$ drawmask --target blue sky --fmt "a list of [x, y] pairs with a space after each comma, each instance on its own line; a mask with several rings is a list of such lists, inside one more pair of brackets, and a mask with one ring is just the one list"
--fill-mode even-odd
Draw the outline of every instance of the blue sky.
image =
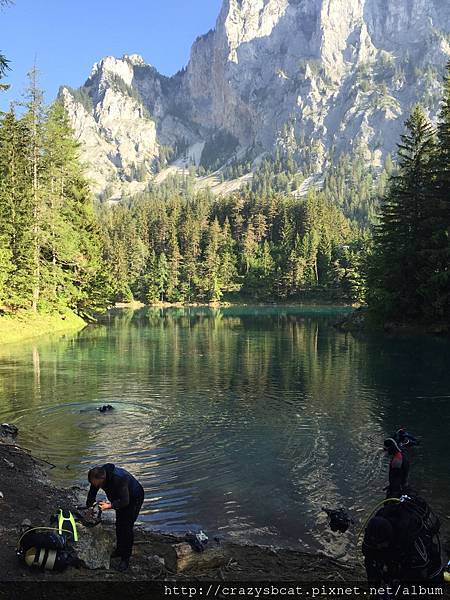
[[85, 81], [94, 63], [108, 55], [120, 56], [124, 54], [139, 53], [165, 75], [173, 74], [187, 63], [191, 46], [196, 37], [214, 27], [223, 0], [15, 0], [15, 4], [0, 11], [0, 50], [10, 60], [12, 69], [4, 82], [13, 85], [8, 93], [0, 93], [0, 109], [6, 110], [11, 100], [19, 100], [26, 83], [26, 75], [36, 60], [40, 73], [40, 83], [45, 92], [47, 103], [54, 99], [61, 84], [77, 87]]

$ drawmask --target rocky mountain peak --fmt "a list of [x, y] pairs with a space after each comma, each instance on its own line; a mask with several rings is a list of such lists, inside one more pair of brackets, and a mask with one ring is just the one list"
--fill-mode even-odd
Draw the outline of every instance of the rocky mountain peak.
[[108, 77], [115, 76], [121, 78], [127, 86], [131, 86], [134, 75], [134, 68], [133, 70], [134, 63], [125, 56], [119, 59], [109, 55], [94, 65], [88, 80], [95, 80], [97, 79], [107, 84]]
[[266, 37], [270, 36], [274, 28], [285, 14], [289, 6], [289, 0], [227, 0], [224, 4], [218, 20], [218, 24], [216, 28], [219, 32], [222, 29], [228, 44], [228, 60], [237, 63], [238, 59], [237, 51], [240, 46], [257, 38]]
[[146, 64], [142, 56], [136, 53], [135, 54], [125, 55], [123, 56], [123, 60], [125, 60], [135, 66], [145, 66]]
[[[331, 155], [362, 150], [373, 165], [380, 165], [387, 153], [393, 151], [408, 113], [418, 100], [426, 105], [433, 119], [438, 113], [443, 68], [450, 55], [450, 3], [438, 0], [252, 0], [224, 0], [215, 28], [194, 42], [187, 67], [169, 79], [161, 75], [136, 53], [120, 58], [106, 57], [95, 65], [85, 85], [79, 90], [66, 90], [62, 97], [69, 110], [74, 128], [85, 149], [85, 159], [95, 172], [97, 193], [111, 187], [116, 197], [147, 185], [171, 159], [174, 168], [195, 155], [195, 163], [216, 168], [244, 155], [256, 158], [262, 154], [288, 149], [300, 158], [309, 156], [317, 171], [325, 168]], [[100, 156], [104, 170], [95, 166]]]

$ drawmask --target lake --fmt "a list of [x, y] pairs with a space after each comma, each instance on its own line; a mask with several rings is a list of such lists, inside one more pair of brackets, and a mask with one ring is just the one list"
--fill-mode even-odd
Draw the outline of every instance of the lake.
[[[423, 441], [412, 453], [411, 482], [430, 502], [446, 524], [450, 516], [448, 464], [450, 413], [450, 340], [431, 336], [361, 337], [339, 333], [332, 326], [346, 309], [327, 307], [232, 307], [223, 309], [183, 308], [110, 311], [100, 322], [76, 334], [46, 338], [0, 349], [0, 422], [12, 422], [20, 428], [19, 443], [57, 466], [50, 472], [57, 483], [85, 485], [86, 472], [92, 465], [112, 461], [132, 471], [145, 486], [146, 498], [141, 520], [152, 529], [177, 532], [201, 528], [213, 535], [244, 541], [323, 551], [342, 557], [352, 553], [358, 528], [343, 536], [329, 532], [322, 507], [346, 507], [359, 522], [383, 496], [387, 478], [387, 460], [381, 442], [403, 424]], [[110, 403], [115, 409], [102, 415], [96, 408]]]

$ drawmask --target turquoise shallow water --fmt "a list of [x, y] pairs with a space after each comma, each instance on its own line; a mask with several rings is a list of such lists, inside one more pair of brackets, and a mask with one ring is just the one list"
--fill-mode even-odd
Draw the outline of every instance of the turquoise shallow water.
[[[428, 499], [446, 523], [450, 515], [448, 464], [450, 412], [450, 340], [421, 336], [356, 338], [336, 332], [332, 326], [343, 310], [329, 307], [276, 308], [242, 308], [219, 309], [148, 309], [110, 312], [101, 322], [77, 334], [4, 348], [0, 353], [0, 420], [18, 424], [21, 443], [57, 466], [50, 472], [57, 482], [83, 484], [89, 466], [111, 460], [131, 470], [142, 482], [147, 493], [142, 519], [149, 527], [173, 532], [199, 527], [212, 533], [247, 541], [324, 550], [340, 557], [351, 552], [355, 534], [339, 536], [328, 531], [321, 506], [346, 506], [358, 520], [382, 497], [386, 478], [386, 459], [380, 449], [384, 438], [402, 424], [424, 440], [422, 446], [414, 451], [411, 481]], [[114, 405], [114, 412], [102, 415], [95, 409], [104, 404]]]

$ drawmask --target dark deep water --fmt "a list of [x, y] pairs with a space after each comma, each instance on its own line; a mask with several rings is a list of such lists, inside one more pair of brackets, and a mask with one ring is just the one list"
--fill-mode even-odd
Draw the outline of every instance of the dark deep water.
[[[351, 551], [355, 534], [339, 536], [328, 531], [321, 506], [346, 506], [358, 520], [383, 497], [387, 462], [381, 450], [382, 440], [403, 424], [424, 441], [412, 458], [411, 483], [422, 492], [448, 526], [450, 515], [450, 487], [448, 463], [450, 414], [450, 340], [424, 336], [356, 338], [336, 332], [332, 327], [342, 309], [327, 307], [283, 308], [245, 308], [218, 309], [144, 309], [137, 311], [112, 311], [101, 323], [76, 334], [0, 348], [0, 419], [20, 426], [20, 443], [58, 466], [51, 473], [57, 481], [67, 484], [83, 482], [89, 466], [111, 460], [131, 470], [145, 484], [146, 502], [142, 518], [151, 528], [179, 531], [200, 527], [211, 533], [247, 541], [325, 550], [339, 557]], [[108, 402], [116, 408], [111, 414], [101, 414], [94, 409]]]

